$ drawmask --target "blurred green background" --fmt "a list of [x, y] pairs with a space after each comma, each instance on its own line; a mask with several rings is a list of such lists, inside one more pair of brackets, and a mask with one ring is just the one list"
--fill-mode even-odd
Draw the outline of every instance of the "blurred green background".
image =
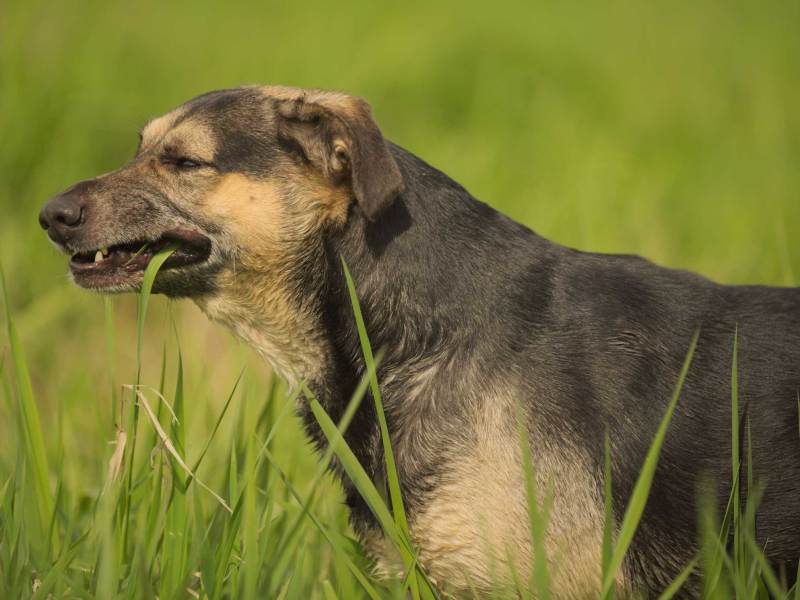
[[[5, 0], [0, 9], [0, 253], [11, 302], [28, 359], [51, 460], [60, 463], [77, 502], [101, 487], [113, 437], [111, 388], [133, 380], [135, 298], [115, 298], [116, 336], [111, 369], [107, 363], [102, 299], [73, 288], [66, 277], [66, 260], [51, 247], [37, 225], [36, 214], [47, 198], [76, 181], [116, 168], [133, 154], [142, 123], [201, 92], [250, 82], [343, 89], [368, 99], [385, 135], [449, 174], [479, 198], [559, 243], [587, 250], [641, 254], [664, 265], [695, 270], [724, 283], [796, 284], [800, 267], [800, 1], [553, 2], [225, 2], [52, 2]], [[266, 395], [267, 370], [217, 326], [209, 324], [190, 303], [154, 300], [146, 340], [144, 380], [157, 381], [163, 346], [175, 350], [167, 315], [174, 315], [184, 355], [189, 426], [202, 441], [242, 365], [249, 365], [240, 416], [256, 410]], [[0, 403], [0, 480], [13, 469], [17, 448], [11, 392], [6, 384], [7, 402]], [[283, 452], [288, 470], [302, 474], [314, 461], [295, 424], [285, 429], [275, 451]], [[225, 423], [205, 466], [213, 483], [215, 465], [225, 467], [235, 424]], [[331, 519], [343, 519], [334, 484], [321, 510]]]

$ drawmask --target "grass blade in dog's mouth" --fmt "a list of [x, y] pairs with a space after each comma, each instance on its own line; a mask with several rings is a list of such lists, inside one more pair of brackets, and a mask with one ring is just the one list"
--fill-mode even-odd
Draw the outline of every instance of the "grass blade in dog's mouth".
[[147, 249], [148, 243], [145, 243], [125, 264], [125, 265], [129, 264], [133, 261]]

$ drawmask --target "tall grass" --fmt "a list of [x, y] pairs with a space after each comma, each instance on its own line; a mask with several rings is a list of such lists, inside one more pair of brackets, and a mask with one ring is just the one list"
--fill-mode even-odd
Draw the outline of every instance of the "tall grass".
[[[318, 516], [312, 494], [331, 487], [323, 469], [319, 470], [307, 501], [289, 475], [285, 471], [286, 458], [277, 459], [270, 449], [294, 402], [275, 386], [250, 427], [242, 397], [239, 403], [240, 416], [228, 455], [230, 468], [208, 486], [199, 472], [240, 386], [237, 378], [204, 444], [192, 449], [186, 443], [186, 401], [182, 360], [177, 354], [174, 393], [165, 392], [167, 361], [163, 361], [158, 388], [139, 383], [125, 386], [120, 398], [127, 406], [108, 434], [115, 442], [106, 454], [108, 465], [104, 480], [93, 496], [74, 501], [63, 473], [56, 472], [55, 495], [51, 484], [54, 471], [40, 461], [42, 432], [25, 362], [10, 313], [6, 317], [16, 373], [4, 381], [15, 385], [6, 396], [18, 398], [18, 431], [27, 444], [21, 446], [15, 471], [3, 478], [0, 514], [0, 597], [94, 596], [99, 597], [225, 597], [262, 598], [269, 589], [288, 597], [307, 597], [313, 594], [380, 597], [347, 537], [344, 521], [328, 514]], [[153, 279], [167, 252], [150, 262], [141, 294], [138, 332], [142, 330]], [[329, 548], [309, 555], [306, 544], [316, 549], [312, 526]], [[287, 547], [293, 548], [289, 563], [277, 560]], [[189, 461], [186, 450], [194, 450], [196, 458]], [[306, 555], [308, 564], [294, 564]], [[309, 525], [297, 528], [298, 518]], [[141, 348], [142, 336], [137, 334], [137, 346]], [[354, 407], [344, 417], [352, 418]]]

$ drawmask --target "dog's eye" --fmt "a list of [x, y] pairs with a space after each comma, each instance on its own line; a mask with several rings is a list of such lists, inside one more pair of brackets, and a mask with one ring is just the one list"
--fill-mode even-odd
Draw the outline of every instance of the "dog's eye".
[[200, 162], [193, 160], [189, 158], [182, 157], [174, 160], [174, 165], [179, 169], [184, 169], [186, 170], [198, 168], [202, 166]]
[[197, 160], [186, 157], [178, 157], [167, 155], [161, 157], [161, 163], [179, 170], [193, 170], [207, 165], [204, 163]]

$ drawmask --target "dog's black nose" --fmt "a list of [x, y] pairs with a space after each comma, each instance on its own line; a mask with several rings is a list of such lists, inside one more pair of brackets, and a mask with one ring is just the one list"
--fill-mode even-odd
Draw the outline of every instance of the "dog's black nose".
[[43, 229], [47, 230], [51, 227], [60, 225], [68, 227], [73, 227], [78, 225], [81, 220], [82, 207], [80, 201], [72, 195], [61, 195], [50, 201], [42, 210], [39, 217], [39, 221]]
[[54, 241], [61, 244], [66, 243], [85, 221], [85, 210], [86, 206], [84, 198], [89, 182], [82, 182], [50, 200], [39, 213], [39, 222], [42, 228], [47, 231], [49, 237]]

